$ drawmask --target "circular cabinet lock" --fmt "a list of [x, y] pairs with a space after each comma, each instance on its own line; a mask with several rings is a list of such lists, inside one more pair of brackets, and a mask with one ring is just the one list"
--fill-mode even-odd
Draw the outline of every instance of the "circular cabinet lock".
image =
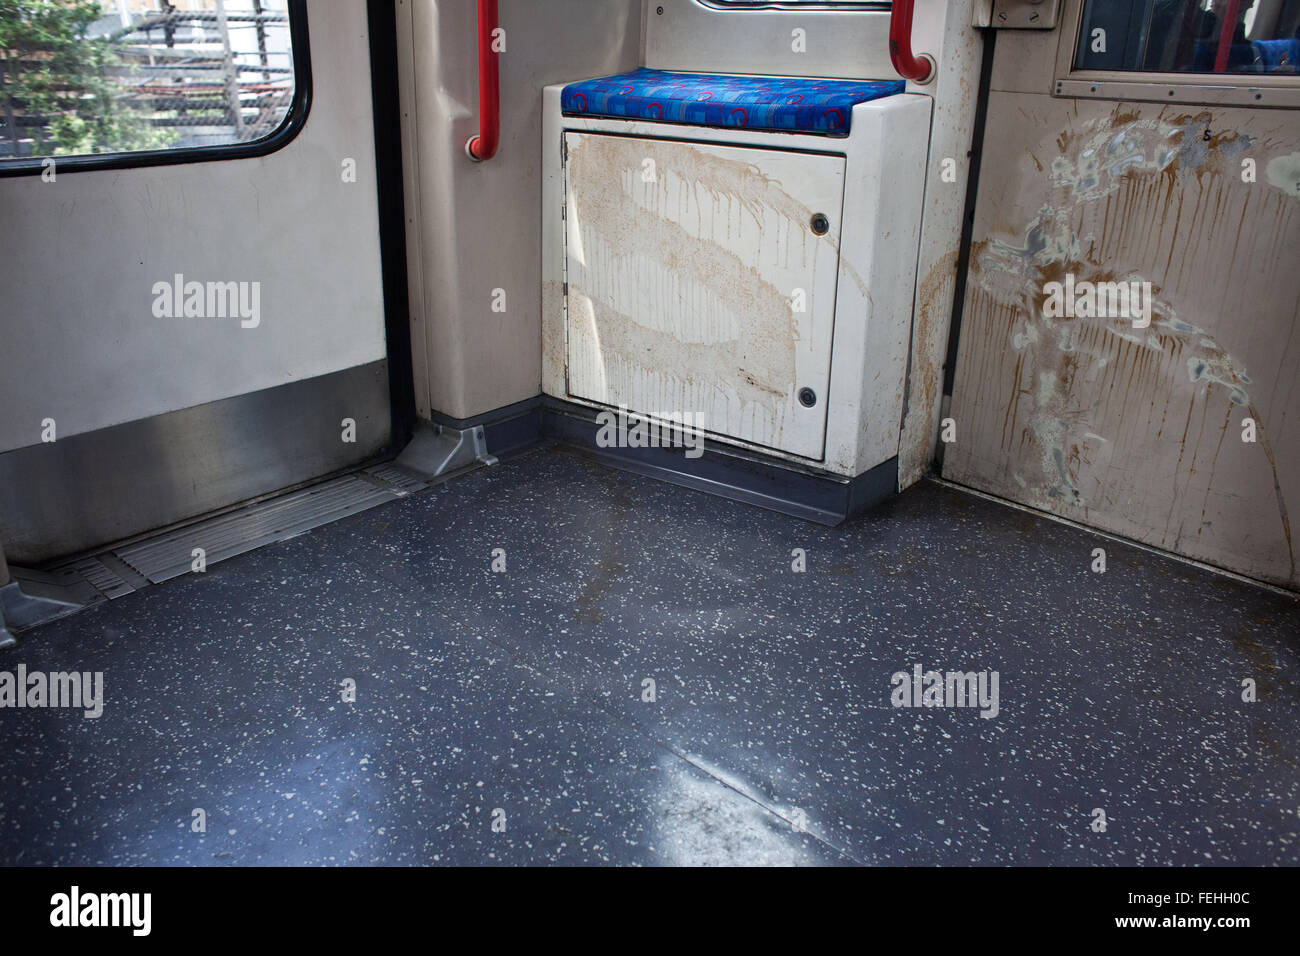
[[817, 396], [814, 390], [808, 387], [800, 388], [798, 395], [800, 403], [806, 407], [814, 407], [817, 401]]
[[810, 224], [813, 232], [817, 235], [824, 235], [829, 231], [830, 225], [828, 217], [824, 214], [820, 213], [813, 214]]

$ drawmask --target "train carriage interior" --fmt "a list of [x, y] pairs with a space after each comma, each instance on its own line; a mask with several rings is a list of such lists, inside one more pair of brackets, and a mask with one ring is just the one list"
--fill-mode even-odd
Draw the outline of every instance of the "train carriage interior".
[[1300, 0], [6, 0], [0, 22], [0, 865], [15, 866], [1295, 866], [1300, 854]]

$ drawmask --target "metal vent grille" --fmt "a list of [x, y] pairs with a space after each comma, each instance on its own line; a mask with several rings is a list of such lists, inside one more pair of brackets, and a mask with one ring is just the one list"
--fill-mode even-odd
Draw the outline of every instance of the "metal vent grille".
[[401, 495], [408, 495], [424, 489], [428, 487], [427, 483], [389, 464], [381, 464], [364, 470], [364, 473], [395, 487]]
[[91, 557], [76, 562], [61, 569], [76, 573], [110, 599], [115, 599], [134, 592], [135, 588], [129, 584], [119, 575], [107, 567], [97, 558]]

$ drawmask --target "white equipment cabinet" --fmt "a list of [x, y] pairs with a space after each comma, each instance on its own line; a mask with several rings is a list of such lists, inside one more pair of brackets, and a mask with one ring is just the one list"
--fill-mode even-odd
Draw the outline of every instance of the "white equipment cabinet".
[[930, 108], [928, 97], [902, 94], [856, 105], [848, 138], [561, 115], [560, 86], [546, 88], [544, 134], [543, 392], [595, 408], [627, 407], [631, 413], [662, 421], [701, 420], [709, 437], [851, 478], [895, 457], [898, 445], [912, 315]]

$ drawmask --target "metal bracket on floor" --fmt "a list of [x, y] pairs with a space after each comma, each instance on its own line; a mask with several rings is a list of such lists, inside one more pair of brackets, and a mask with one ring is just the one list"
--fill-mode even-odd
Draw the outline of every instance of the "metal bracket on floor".
[[45, 622], [74, 612], [90, 604], [105, 600], [104, 594], [72, 572], [50, 573], [15, 567], [9, 567], [10, 581], [0, 587], [0, 648], [13, 646], [17, 643], [12, 632], [25, 630]]
[[488, 454], [483, 425], [461, 430], [421, 420], [416, 426], [414, 437], [394, 462], [405, 469], [430, 479], [437, 478], [472, 467], [477, 464], [494, 465], [498, 462], [497, 458]]

